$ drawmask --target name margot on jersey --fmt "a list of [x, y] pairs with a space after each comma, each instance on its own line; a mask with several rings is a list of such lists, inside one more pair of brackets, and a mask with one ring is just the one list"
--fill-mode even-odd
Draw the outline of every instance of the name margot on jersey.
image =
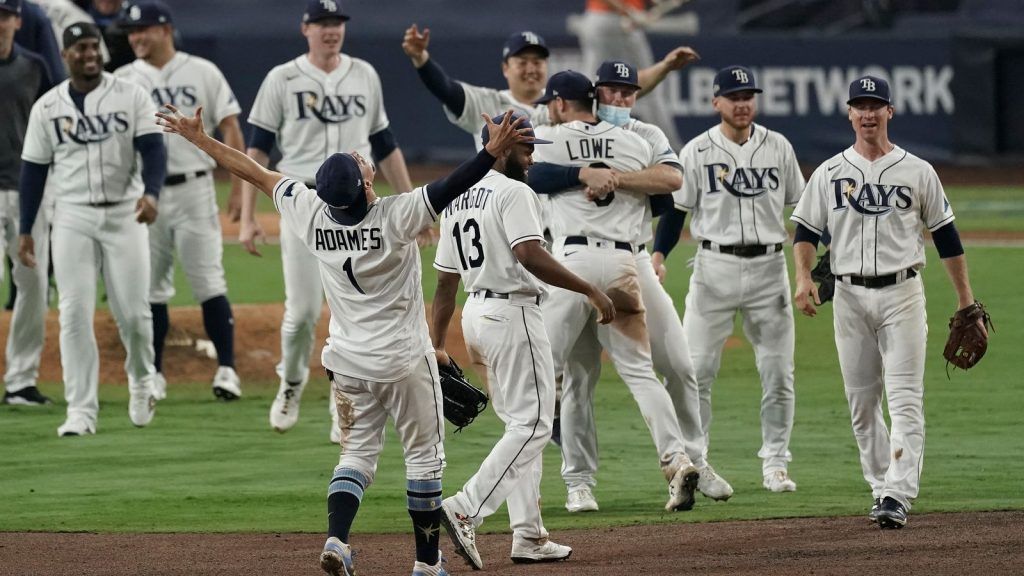
[[333, 251], [337, 250], [348, 251], [363, 251], [376, 250], [382, 248], [382, 237], [381, 228], [373, 228], [347, 229], [325, 229], [319, 228], [315, 229], [315, 251]]
[[472, 208], [483, 209], [490, 197], [493, 193], [493, 189], [482, 187], [475, 187], [468, 190], [453, 201], [445, 208], [444, 215], [449, 216], [458, 211]]

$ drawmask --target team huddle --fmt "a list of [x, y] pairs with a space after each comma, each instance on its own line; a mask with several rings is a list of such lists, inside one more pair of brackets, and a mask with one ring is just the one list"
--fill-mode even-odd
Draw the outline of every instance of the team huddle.
[[[820, 241], [829, 245], [836, 345], [864, 477], [872, 492], [868, 516], [882, 528], [901, 528], [918, 493], [924, 446], [923, 391], [927, 322], [920, 270], [925, 263], [923, 229], [929, 230], [963, 310], [975, 304], [951, 207], [932, 166], [887, 139], [894, 110], [888, 82], [872, 75], [856, 79], [849, 87], [848, 113], [855, 143], [820, 165], [806, 182], [788, 139], [755, 123], [759, 87], [751, 69], [733, 64], [715, 76], [713, 105], [721, 120], [675, 151], [662, 127], [631, 117], [638, 98], [699, 55], [683, 46], [648, 68], [611, 58], [593, 70], [547, 73], [548, 48], [537, 34], [522, 31], [507, 38], [500, 61], [509, 89], [498, 90], [455, 81], [428, 53], [430, 30], [410, 26], [401, 44], [426, 88], [440, 101], [451, 123], [470, 134], [479, 152], [439, 180], [414, 189], [383, 104], [380, 80], [371, 64], [341, 52], [348, 18], [335, 0], [309, 0], [301, 22], [309, 52], [268, 72], [247, 119], [254, 129], [245, 144], [238, 119], [241, 107], [215, 64], [174, 49], [173, 16], [162, 0], [142, 0], [125, 11], [122, 22], [138, 60], [111, 73], [103, 72], [99, 30], [90, 23], [71, 24], [62, 36], [69, 79], [39, 96], [27, 118], [18, 188], [4, 189], [4, 211], [17, 213], [15, 281], [20, 292], [7, 349], [7, 403], [46, 403], [34, 385], [42, 346], [48, 244], [59, 294], [60, 338], [67, 413], [61, 437], [97, 433], [99, 356], [92, 326], [99, 274], [126, 351], [130, 420], [147, 426], [168, 389], [161, 365], [177, 253], [219, 357], [212, 392], [224, 401], [243, 395], [233, 358], [233, 320], [225, 281], [212, 171], [218, 164], [232, 173], [232, 212], [241, 222], [241, 243], [254, 255], [263, 232], [255, 216], [256, 192], [267, 194], [280, 214], [285, 296], [278, 392], [269, 411], [269, 427], [284, 433], [297, 423], [323, 300], [330, 310], [329, 336], [320, 358], [330, 382], [331, 440], [342, 448], [328, 487], [328, 536], [319, 563], [329, 575], [355, 574], [349, 533], [366, 489], [373, 483], [389, 417], [404, 449], [408, 506], [415, 533], [414, 576], [447, 575], [439, 543], [442, 526], [468, 566], [483, 569], [475, 530], [507, 502], [514, 562], [566, 561], [573, 550], [551, 539], [540, 514], [542, 454], [549, 441], [560, 446], [566, 509], [573, 514], [599, 511], [594, 492], [599, 464], [594, 399], [604, 351], [634, 398], [650, 434], [666, 484], [668, 512], [691, 510], [697, 494], [728, 501], [734, 489], [710, 464], [712, 389], [738, 312], [761, 379], [762, 483], [773, 494], [798, 490], [788, 468], [795, 408], [794, 307], [810, 317], [824, 301], [811, 275]], [[468, 354], [505, 432], [465, 485], [443, 498], [444, 432], [439, 366], [451, 365], [448, 335], [460, 286], [469, 295], [461, 319]], [[687, 215], [697, 248], [682, 318], [664, 286], [665, 259], [680, 239]], [[418, 246], [438, 228], [436, 296], [427, 319]], [[783, 210], [794, 205], [796, 290], [791, 289], [783, 246], [790, 241]], [[378, 168], [397, 194], [379, 198], [373, 187]], [[0, 14], [17, 13], [18, 0], [2, 0]], [[268, 170], [275, 147], [282, 159]]]

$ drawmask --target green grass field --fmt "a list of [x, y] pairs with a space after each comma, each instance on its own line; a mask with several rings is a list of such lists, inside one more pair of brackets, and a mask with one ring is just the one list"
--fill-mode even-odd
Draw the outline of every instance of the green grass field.
[[[127, 417], [126, 387], [102, 385], [99, 433], [93, 437], [58, 439], [55, 430], [64, 418], [64, 402], [45, 408], [0, 407], [0, 531], [221, 532], [321, 532], [325, 527], [325, 490], [337, 457], [337, 448], [327, 442], [326, 380], [319, 378], [306, 391], [302, 418], [294, 430], [282, 436], [270, 431], [266, 414], [276, 389], [276, 377], [270, 373], [264, 382], [245, 382], [245, 398], [231, 405], [213, 401], [207, 383], [173, 384], [170, 398], [160, 403], [154, 423], [144, 429], [133, 429]], [[600, 513], [573, 517], [564, 510], [557, 449], [548, 447], [543, 487], [545, 523], [551, 529], [663, 522], [691, 522], [779, 517], [864, 514], [871, 498], [860, 473], [832, 337], [831, 306], [816, 319], [797, 317], [797, 406], [791, 472], [800, 489], [794, 494], [771, 495], [760, 487], [759, 385], [749, 344], [727, 350], [715, 392], [712, 461], [737, 491], [727, 504], [700, 498], [692, 513], [662, 513], [665, 491], [651, 441], [634, 403], [611, 367], [607, 365], [596, 397], [602, 458], [596, 494], [602, 508]], [[1016, 433], [1023, 404], [1020, 387], [1024, 363], [1018, 347], [1024, 340], [1024, 301], [1015, 283], [1006, 281], [1013, 270], [1024, 270], [1023, 248], [970, 246], [968, 251], [973, 287], [995, 315], [996, 328], [987, 359], [969, 374], [956, 371], [948, 381], [940, 353], [955, 298], [933, 248], [929, 247], [929, 266], [924, 270], [931, 330], [926, 378], [927, 446], [922, 491], [914, 512], [1024, 509], [1024, 440]], [[401, 451], [391, 431], [375, 483], [367, 493], [355, 527], [360, 533], [407, 531]], [[262, 260], [248, 256], [235, 244], [224, 251], [233, 303], [279, 302], [283, 295], [278, 247], [266, 246]], [[1022, 190], [956, 189], [949, 192], [963, 229], [1024, 230]], [[499, 423], [491, 412], [465, 431], [447, 436], [446, 493], [452, 493], [467, 479], [502, 432]], [[668, 288], [681, 310], [694, 245], [686, 242], [671, 255]], [[426, 297], [433, 295], [432, 250], [423, 251]], [[507, 531], [507, 518], [502, 510], [485, 524], [483, 531]], [[53, 398], [63, 397], [59, 382], [39, 385]], [[181, 284], [175, 305], [192, 303], [187, 287]]]

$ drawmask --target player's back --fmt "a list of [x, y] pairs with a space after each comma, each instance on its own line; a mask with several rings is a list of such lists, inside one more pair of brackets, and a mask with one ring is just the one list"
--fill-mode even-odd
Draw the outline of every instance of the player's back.
[[325, 292], [331, 312], [330, 335], [322, 356], [323, 365], [330, 370], [351, 377], [377, 381], [395, 381], [405, 377], [412, 357], [430, 348], [422, 294], [420, 257], [415, 242], [416, 234], [435, 219], [424, 188], [376, 200], [359, 223], [345, 223], [342, 215], [332, 210], [311, 190], [298, 180], [283, 178], [276, 187], [273, 194], [277, 208], [318, 260]]
[[[536, 131], [539, 138], [551, 140], [554, 144], [537, 147], [533, 155], [534, 161], [581, 167], [587, 166], [612, 168], [622, 172], [634, 172], [650, 167], [655, 163], [655, 155], [650, 143], [637, 134], [604, 122], [591, 124], [580, 120], [552, 126], [539, 126]], [[600, 200], [589, 201], [580, 188], [551, 196], [551, 221], [552, 233], [555, 238], [575, 235], [628, 242], [639, 236], [648, 199], [646, 194], [624, 190], [616, 190]]]
[[489, 291], [501, 293], [539, 294], [542, 290], [541, 284], [518, 261], [512, 249], [520, 243], [528, 241], [543, 241], [539, 220], [539, 201], [536, 194], [525, 183], [514, 180], [492, 169], [484, 178], [452, 202], [441, 215], [441, 232], [435, 266], [442, 271], [460, 274], [467, 292]]

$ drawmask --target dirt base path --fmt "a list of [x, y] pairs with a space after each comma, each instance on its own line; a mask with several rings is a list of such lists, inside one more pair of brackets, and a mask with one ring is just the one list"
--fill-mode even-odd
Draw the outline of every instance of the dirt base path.
[[[478, 541], [487, 574], [597, 576], [630, 574], [645, 575], [844, 575], [889, 574], [929, 576], [975, 574], [1019, 574], [1024, 533], [1024, 512], [912, 515], [907, 528], [897, 531], [881, 531], [862, 518], [830, 518], [642, 526], [584, 531], [563, 531], [554, 535], [559, 542], [575, 548], [570, 560], [553, 565], [515, 565], [509, 560], [510, 534], [482, 535]], [[82, 576], [240, 574], [321, 574], [316, 560], [323, 543], [322, 535], [294, 534], [195, 534], [145, 535], [0, 533], [0, 575], [73, 574]], [[412, 535], [354, 535], [351, 539], [356, 550], [355, 565], [359, 576], [408, 574], [412, 571]], [[469, 574], [473, 571], [452, 553], [446, 568], [453, 574]], [[451, 552], [451, 544], [442, 533], [442, 550]]]

